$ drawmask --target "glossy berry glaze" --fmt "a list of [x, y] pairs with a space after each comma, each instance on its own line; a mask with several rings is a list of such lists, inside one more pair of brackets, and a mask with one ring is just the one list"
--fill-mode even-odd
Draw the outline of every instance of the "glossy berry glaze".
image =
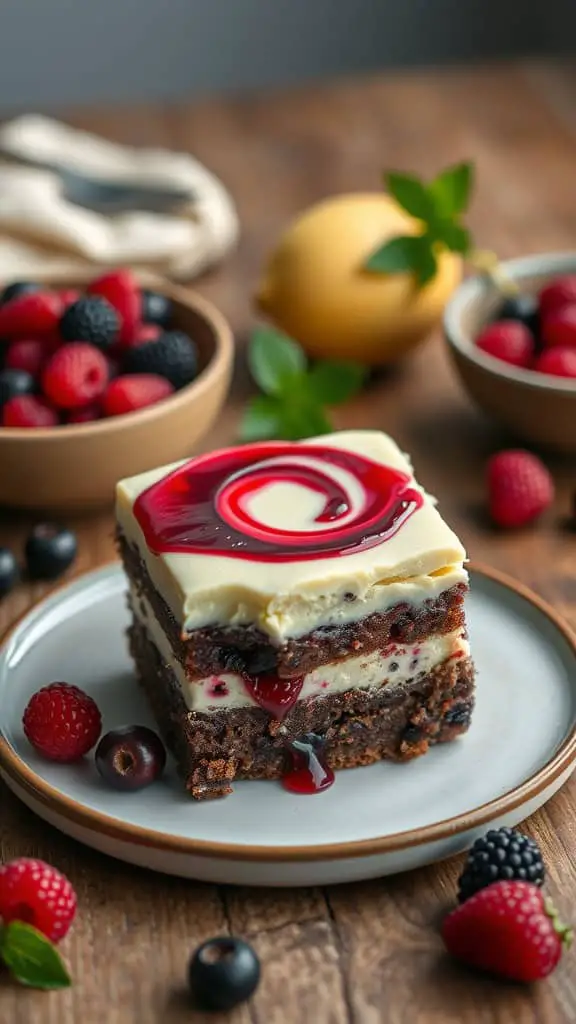
[[325, 761], [324, 754], [324, 742], [322, 738], [312, 733], [293, 741], [288, 749], [289, 763], [282, 780], [284, 788], [293, 793], [308, 795], [324, 791], [334, 783], [334, 773]]
[[[412, 513], [422, 505], [422, 496], [411, 484], [406, 474], [349, 451], [314, 445], [269, 442], [219, 451], [190, 461], [147, 489], [135, 500], [134, 513], [151, 551], [156, 554], [171, 553], [208, 554], [272, 562], [297, 561], [349, 555], [376, 546], [393, 536]], [[322, 496], [324, 506], [311, 522], [298, 522], [298, 505], [295, 499], [293, 530], [283, 529], [257, 520], [252, 510], [254, 499], [277, 484], [290, 484]]]

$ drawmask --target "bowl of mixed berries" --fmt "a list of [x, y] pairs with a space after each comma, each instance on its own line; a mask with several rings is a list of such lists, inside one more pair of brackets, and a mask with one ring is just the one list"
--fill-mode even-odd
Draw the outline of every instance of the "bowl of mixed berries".
[[452, 360], [469, 395], [483, 410], [526, 442], [564, 452], [576, 452], [576, 252], [530, 256], [501, 263], [494, 278], [478, 275], [467, 279], [455, 292], [446, 309], [444, 327]]
[[151, 276], [137, 276], [126, 268], [79, 280], [47, 283], [24, 281], [9, 283], [0, 294], [0, 504], [29, 508], [62, 509], [87, 509], [112, 502], [116, 480], [187, 456], [215, 421], [227, 394], [232, 368], [233, 340], [225, 319], [209, 302], [192, 292]]

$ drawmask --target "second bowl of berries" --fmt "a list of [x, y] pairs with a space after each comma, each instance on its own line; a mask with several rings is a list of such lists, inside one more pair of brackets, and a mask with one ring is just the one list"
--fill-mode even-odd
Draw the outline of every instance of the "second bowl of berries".
[[228, 392], [234, 347], [230, 330], [222, 315], [208, 302], [192, 292], [162, 280], [122, 268], [101, 274], [50, 282], [10, 282], [0, 294], [0, 504], [47, 510], [88, 509], [113, 502], [115, 480], [187, 457], [215, 421]]
[[445, 331], [452, 360], [466, 390], [478, 406], [520, 441], [563, 452], [576, 453], [576, 252], [536, 255], [500, 263], [499, 285], [484, 275], [472, 276], [457, 289], [447, 307], [445, 315]]

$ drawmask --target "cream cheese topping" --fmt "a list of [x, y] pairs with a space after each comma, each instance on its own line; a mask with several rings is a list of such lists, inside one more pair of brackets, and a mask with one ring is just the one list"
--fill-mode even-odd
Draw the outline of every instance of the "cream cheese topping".
[[[128, 541], [137, 547], [152, 581], [166, 601], [182, 628], [183, 637], [199, 627], [219, 624], [254, 625], [278, 644], [291, 637], [299, 637], [318, 627], [356, 621], [373, 612], [384, 610], [401, 600], [416, 603], [434, 597], [458, 583], [467, 583], [464, 548], [435, 508], [435, 501], [415, 482], [409, 459], [386, 434], [370, 430], [341, 432], [301, 442], [303, 456], [308, 444], [351, 451], [409, 475], [411, 486], [422, 494], [423, 504], [406, 519], [395, 534], [373, 547], [331, 557], [275, 562], [204, 553], [168, 553], [156, 555], [150, 551], [134, 512], [134, 503], [143, 492], [183, 463], [172, 464], [122, 481], [117, 485], [117, 521]], [[318, 510], [317, 496], [304, 486], [278, 481], [251, 499], [250, 515], [259, 517], [269, 527], [308, 530]]]

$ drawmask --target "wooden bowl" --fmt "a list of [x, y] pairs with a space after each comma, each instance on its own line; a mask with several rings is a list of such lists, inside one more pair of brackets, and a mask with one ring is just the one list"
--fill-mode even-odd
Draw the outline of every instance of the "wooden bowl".
[[[487, 413], [528, 443], [565, 452], [576, 452], [576, 379], [556, 377], [514, 367], [496, 359], [476, 348], [473, 340], [493, 317], [502, 299], [495, 287], [486, 277], [480, 275], [469, 278], [456, 290], [445, 311], [444, 328], [451, 358], [463, 384], [472, 399]], [[553, 278], [562, 275], [576, 273], [576, 252], [540, 254], [501, 263], [503, 272], [521, 285], [522, 290], [535, 293]]]
[[[226, 320], [209, 302], [192, 292], [154, 277], [141, 275], [139, 279], [143, 287], [151, 287], [170, 296], [174, 307], [174, 324], [195, 339], [200, 353], [200, 372], [194, 382], [157, 404], [129, 414], [84, 424], [34, 429], [0, 427], [0, 504], [23, 508], [56, 511], [88, 510], [112, 504], [116, 480], [189, 456], [198, 441], [212, 426], [228, 394], [233, 360], [233, 337]], [[52, 280], [46, 283], [62, 287], [83, 287], [90, 279], [87, 274], [83, 281], [77, 277]]]

